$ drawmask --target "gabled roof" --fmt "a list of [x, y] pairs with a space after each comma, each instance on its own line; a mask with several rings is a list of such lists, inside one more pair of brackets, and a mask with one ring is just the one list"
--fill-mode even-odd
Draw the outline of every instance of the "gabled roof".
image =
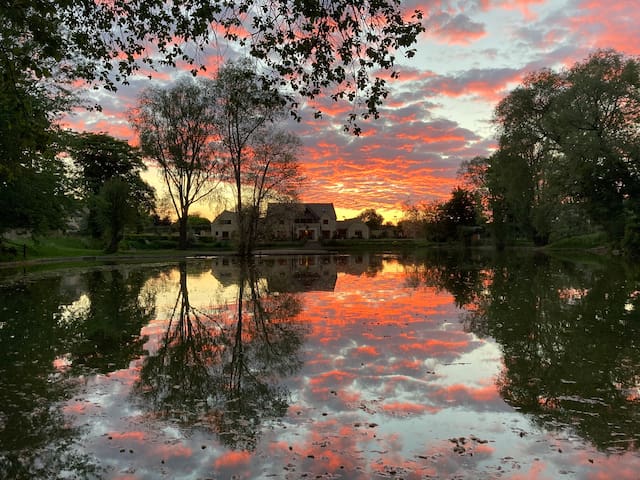
[[232, 211], [226, 210], [225, 210], [217, 216], [212, 222], [214, 224], [218, 223], [222, 220], [224, 220], [231, 219], [231, 220], [235, 219], [236, 213]]
[[299, 217], [297, 216], [304, 217], [306, 212], [310, 213], [314, 218], [320, 219], [327, 216], [336, 219], [335, 209], [332, 203], [269, 203], [267, 210], [267, 216], [271, 215], [294, 212], [294, 216]]
[[332, 203], [306, 203], [301, 205], [305, 206], [304, 207], [312, 212], [320, 218], [327, 215], [331, 217], [336, 218], [335, 210]]

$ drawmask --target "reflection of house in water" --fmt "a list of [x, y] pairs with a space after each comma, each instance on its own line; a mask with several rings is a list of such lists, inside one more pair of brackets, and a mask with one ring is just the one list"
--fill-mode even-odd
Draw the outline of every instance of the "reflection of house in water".
[[224, 287], [228, 287], [232, 285], [237, 285], [240, 281], [240, 270], [238, 264], [238, 260], [236, 257], [228, 256], [222, 256], [218, 257], [214, 257], [211, 261], [211, 273]]
[[[356, 255], [332, 255], [326, 254], [300, 255], [264, 256], [255, 258], [258, 277], [266, 279], [270, 292], [334, 291], [336, 285], [338, 273], [344, 273], [352, 275], [375, 274], [382, 268], [382, 259], [365, 254]], [[238, 258], [229, 256], [223, 256], [212, 259], [212, 273], [220, 283], [226, 286], [239, 282]]]
[[270, 290], [281, 292], [324, 291], [334, 291], [337, 278], [336, 263], [332, 261], [332, 255], [303, 255], [301, 256], [277, 257], [264, 257], [259, 259], [259, 269], [266, 279]]

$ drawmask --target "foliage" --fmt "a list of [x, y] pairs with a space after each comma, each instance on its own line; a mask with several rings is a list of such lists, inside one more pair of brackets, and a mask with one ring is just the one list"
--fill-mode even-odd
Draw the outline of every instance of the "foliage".
[[96, 208], [99, 223], [102, 227], [107, 240], [106, 253], [115, 253], [118, 249], [118, 245], [123, 238], [125, 225], [130, 222], [135, 217], [136, 211], [135, 205], [131, 201], [131, 197], [128, 184], [117, 178], [112, 178], [105, 183], [97, 197]]
[[137, 107], [130, 112], [131, 123], [140, 137], [142, 152], [160, 167], [179, 225], [179, 248], [186, 248], [188, 244], [187, 229], [189, 210], [194, 203], [210, 194], [217, 186], [216, 181], [220, 172], [220, 166], [216, 153], [216, 114], [212, 81], [192, 80], [183, 76], [173, 87], [165, 88], [150, 87], [140, 95]]
[[592, 229], [589, 223], [604, 228], [612, 242], [619, 242], [624, 235], [625, 224], [638, 209], [637, 202], [630, 201], [640, 194], [640, 171], [637, 163], [640, 151], [640, 62], [609, 50], [596, 52], [567, 70], [559, 72], [543, 70], [530, 75], [496, 107], [495, 120], [499, 127], [499, 149], [487, 161], [484, 183], [489, 192], [493, 225], [498, 237], [526, 236], [538, 244], [546, 244], [554, 233], [562, 228], [561, 222], [568, 218], [572, 221], [580, 220], [578, 228], [585, 230]]
[[188, 217], [188, 224], [190, 228], [197, 229], [210, 229], [211, 224], [210, 220], [206, 218], [196, 214], [190, 214]]
[[125, 226], [137, 224], [154, 209], [155, 196], [153, 189], [140, 176], [141, 172], [146, 169], [140, 150], [131, 146], [125, 141], [117, 139], [105, 134], [84, 133], [71, 134], [67, 150], [78, 170], [79, 195], [86, 203], [89, 210], [87, 222], [88, 231], [96, 238], [105, 237], [107, 242], [106, 249], [110, 254], [118, 250], [118, 243], [122, 240]]
[[81, 194], [85, 196], [98, 193], [104, 184], [110, 179], [119, 178], [133, 185], [136, 181], [139, 174], [147, 168], [143, 161], [141, 151], [129, 145], [126, 141], [118, 139], [103, 133], [98, 134], [87, 132], [82, 133], [71, 133], [69, 143], [68, 152], [80, 173]]
[[3, 213], [0, 222], [0, 231], [12, 228], [24, 228], [38, 234], [51, 228], [64, 228], [65, 220], [72, 206], [65, 196], [68, 185], [65, 178], [64, 168], [55, 157], [59, 150], [60, 134], [53, 124], [57, 115], [71, 105], [72, 99], [67, 91], [54, 83], [39, 81], [42, 76], [52, 76], [54, 71], [61, 72], [65, 69], [53, 57], [46, 58], [50, 52], [39, 45], [40, 40], [52, 37], [60, 25], [46, 18], [35, 19], [33, 12], [38, 9], [49, 10], [49, 5], [44, 2], [16, 2], [2, 3], [0, 7], [0, 207]]
[[[155, 196], [153, 189], [141, 177], [141, 172], [147, 168], [142, 159], [141, 151], [137, 148], [132, 147], [125, 141], [103, 134], [85, 133], [71, 134], [67, 150], [78, 170], [79, 195], [87, 204], [89, 208], [87, 223], [88, 230], [96, 239], [106, 234], [109, 238], [107, 249], [118, 248], [113, 244], [114, 236], [120, 237], [126, 224], [140, 224], [143, 218], [154, 210]], [[121, 212], [113, 211], [117, 207], [122, 208]], [[128, 198], [122, 198], [120, 194], [126, 193]], [[121, 227], [115, 225], [122, 222]]]
[[477, 225], [478, 211], [478, 206], [476, 197], [472, 191], [457, 186], [451, 193], [450, 199], [444, 202], [433, 201], [420, 203], [416, 205], [405, 206], [404, 217], [400, 223], [406, 236], [411, 237], [417, 237], [424, 236], [425, 240], [441, 242], [463, 239], [462, 228]]
[[366, 209], [360, 213], [357, 217], [359, 219], [363, 222], [368, 225], [371, 230], [375, 230], [380, 229], [384, 220], [382, 215], [378, 214], [376, 210], [371, 208], [372, 209]]
[[67, 194], [69, 188], [67, 172], [63, 164], [49, 156], [36, 155], [18, 167], [14, 168], [10, 177], [0, 178], [0, 209], [3, 213], [0, 217], [0, 233], [12, 228], [27, 229], [32, 233], [39, 235], [54, 229], [65, 229], [67, 216], [73, 207], [73, 203]]
[[458, 230], [461, 227], [467, 227], [476, 225], [476, 205], [474, 196], [471, 192], [460, 187], [456, 187], [452, 192], [449, 200], [440, 205], [436, 221], [439, 232], [440, 240], [448, 240], [460, 238]]
[[[190, 64], [194, 74], [206, 68], [202, 62], [203, 52], [224, 42], [237, 44], [261, 64], [260, 70], [273, 72], [272, 84], [286, 84], [290, 91], [305, 98], [313, 98], [330, 87], [334, 99], [343, 98], [360, 105], [363, 116], [378, 115], [378, 107], [388, 93], [384, 71], [391, 71], [391, 78], [398, 76], [394, 68], [397, 52], [403, 50], [408, 58], [416, 53], [411, 47], [423, 30], [421, 11], [403, 12], [399, 0], [365, 1], [343, 0], [324, 2], [230, 0], [203, 0], [194, 3], [190, 0], [90, 1], [56, 0], [49, 2], [10, 0], [0, 6], [1, 61], [35, 78], [82, 79], [103, 84], [111, 89], [145, 66], [176, 65], [178, 61]], [[298, 105], [294, 100], [292, 107], [297, 110]]]
[[69, 188], [64, 165], [55, 157], [59, 150], [59, 132], [51, 123], [63, 104], [62, 100], [54, 97], [53, 89], [47, 89], [39, 85], [13, 66], [8, 64], [0, 53], [0, 208], [3, 213], [0, 219], [0, 232], [13, 228], [26, 228], [37, 234], [53, 228], [64, 228], [66, 218], [72, 206], [65, 194]]

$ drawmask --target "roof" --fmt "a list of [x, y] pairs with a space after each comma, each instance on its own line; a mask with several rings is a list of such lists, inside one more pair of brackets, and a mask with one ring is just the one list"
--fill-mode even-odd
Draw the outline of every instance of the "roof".
[[295, 211], [295, 215], [305, 214], [303, 213], [308, 210], [313, 215], [318, 218], [321, 218], [328, 215], [332, 218], [336, 218], [335, 210], [332, 203], [269, 203], [267, 210], [267, 215], [271, 215]]
[[213, 224], [217, 223], [222, 220], [227, 219], [234, 219], [236, 215], [236, 213], [232, 211], [226, 210], [225, 210], [217, 216], [212, 222]]

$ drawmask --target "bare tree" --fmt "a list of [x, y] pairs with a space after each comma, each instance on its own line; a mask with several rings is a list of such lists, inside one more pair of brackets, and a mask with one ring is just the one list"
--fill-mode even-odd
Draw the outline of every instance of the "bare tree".
[[188, 247], [187, 229], [189, 208], [195, 203], [213, 192], [218, 184], [221, 166], [216, 150], [217, 132], [215, 118], [214, 86], [212, 81], [201, 79], [196, 80], [184, 77], [171, 88], [150, 88], [144, 91], [139, 98], [138, 106], [130, 112], [131, 123], [140, 137], [142, 152], [154, 161], [161, 169], [179, 225], [179, 248]]
[[301, 172], [300, 165], [297, 158], [297, 152], [301, 145], [301, 141], [295, 134], [277, 129], [272, 125], [267, 125], [256, 138], [252, 150], [245, 163], [243, 184], [246, 190], [246, 199], [248, 203], [249, 213], [248, 225], [249, 229], [247, 240], [250, 252], [253, 248], [258, 232], [258, 222], [261, 215], [265, 212], [269, 201], [282, 202], [291, 201], [297, 198], [299, 189], [305, 180]]
[[257, 219], [264, 201], [268, 196], [277, 192], [282, 193], [295, 187], [294, 179], [300, 179], [294, 153], [300, 142], [292, 135], [276, 131], [273, 122], [284, 115], [286, 100], [279, 92], [263, 82], [248, 60], [236, 63], [230, 63], [221, 68], [216, 83], [217, 118], [219, 135], [227, 153], [230, 172], [229, 179], [235, 189], [237, 220], [239, 231], [238, 254], [243, 255], [250, 255], [255, 242]]

